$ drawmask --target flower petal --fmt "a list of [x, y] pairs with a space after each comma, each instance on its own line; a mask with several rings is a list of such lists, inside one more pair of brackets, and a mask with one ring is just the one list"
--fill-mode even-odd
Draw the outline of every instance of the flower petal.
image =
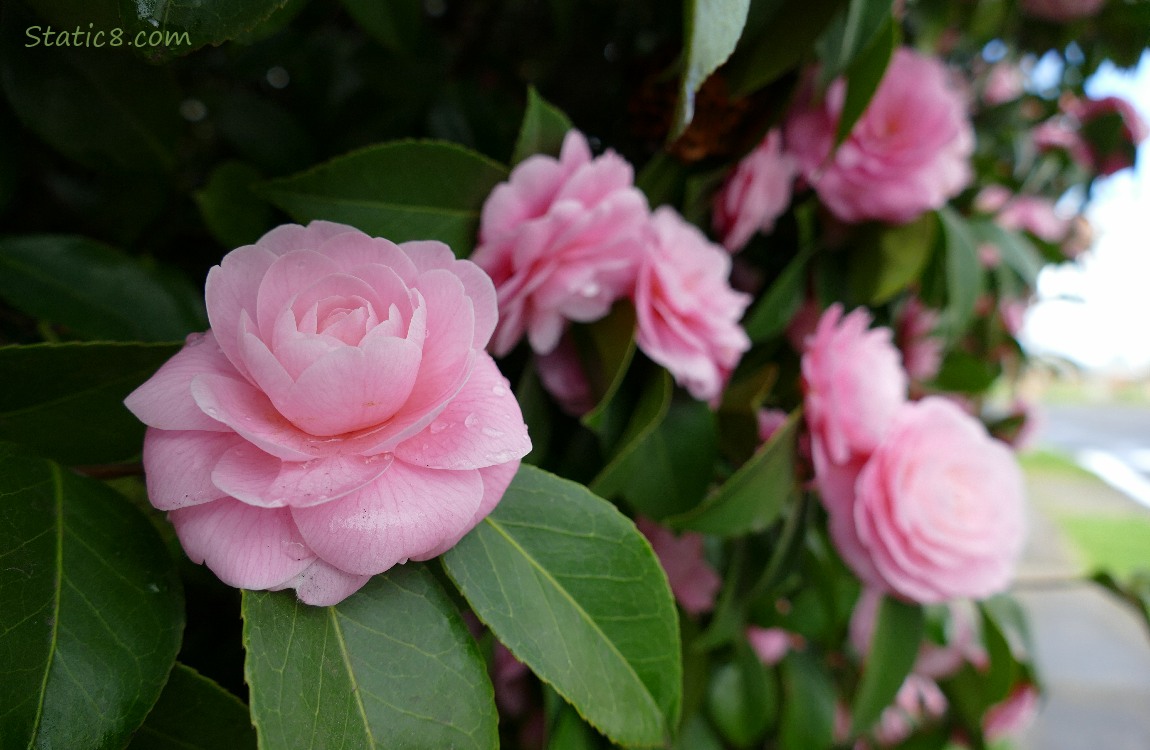
[[246, 444], [241, 437], [232, 432], [177, 431], [148, 428], [143, 447], [143, 461], [147, 468], [146, 481], [148, 496], [153, 506], [161, 510], [169, 510], [201, 504], [224, 497], [228, 494], [213, 484], [211, 476], [213, 468], [224, 453], [236, 446]]
[[484, 489], [479, 471], [445, 471], [420, 468], [396, 461], [377, 481], [349, 496], [317, 506], [291, 509], [292, 515], [307, 544], [323, 559], [345, 571], [361, 574], [377, 574], [409, 559], [424, 556], [466, 529], [482, 501]]
[[312, 250], [301, 249], [290, 252], [278, 258], [265, 272], [258, 288], [255, 307], [255, 318], [261, 338], [265, 341], [271, 341], [273, 329], [280, 312], [291, 305], [293, 299], [300, 291], [309, 287], [318, 279], [338, 273], [339, 267], [332, 259]]
[[196, 403], [209, 416], [220, 421], [260, 448], [284, 460], [304, 461], [325, 453], [319, 446], [322, 441], [300, 430], [277, 411], [264, 393], [245, 382], [209, 373], [198, 375], [192, 379], [191, 391]]
[[230, 431], [226, 425], [204, 413], [192, 397], [191, 384], [194, 377], [202, 373], [212, 373], [232, 379], [238, 378], [239, 374], [220, 348], [212, 331], [201, 334], [191, 334], [183, 348], [162, 366], [154, 375], [125, 398], [124, 404], [136, 417], [149, 426], [165, 430], [193, 430], [226, 432]]
[[395, 451], [397, 457], [408, 463], [429, 468], [457, 470], [487, 467], [522, 458], [530, 451], [531, 445], [518, 403], [509, 386], [490, 355], [480, 354], [468, 381], [447, 407], [427, 428], [398, 446]]
[[483, 496], [470, 521], [455, 534], [447, 537], [437, 546], [421, 555], [413, 556], [412, 560], [427, 560], [439, 556], [453, 547], [494, 509], [503, 496], [518, 470], [521, 462], [517, 459], [503, 464], [481, 468], [478, 472], [483, 482]]
[[393, 461], [390, 453], [371, 456], [339, 455], [302, 462], [283, 461], [244, 441], [222, 454], [211, 473], [211, 481], [223, 492], [248, 504], [260, 507], [310, 506], [340, 498], [372, 482], [385, 472]]
[[229, 497], [209, 503], [171, 511], [169, 517], [186, 552], [193, 562], [206, 564], [224, 583], [236, 587], [261, 590], [280, 586], [298, 575], [309, 566], [315, 555], [304, 543], [287, 509], [271, 509], [255, 508]]
[[495, 329], [498, 318], [496, 292], [490, 276], [474, 263], [467, 260], [458, 260], [447, 246], [437, 241], [413, 241], [404, 243], [400, 246], [412, 259], [420, 273], [435, 269], [444, 269], [454, 274], [463, 284], [466, 294], [471, 300], [475, 317], [475, 327], [472, 349], [484, 349]]
[[[246, 310], [253, 314], [260, 282], [267, 270], [276, 260], [277, 254], [259, 244], [236, 249], [226, 255], [219, 265], [209, 270], [205, 284], [205, 298], [209, 322], [221, 349], [225, 355], [245, 376], [238, 339], [241, 314]], [[272, 230], [261, 242], [276, 231]]]
[[347, 573], [318, 558], [311, 565], [294, 578], [270, 590], [279, 590], [289, 588], [295, 589], [298, 597], [303, 603], [315, 606], [333, 606], [339, 603], [357, 591], [370, 580], [371, 576]]

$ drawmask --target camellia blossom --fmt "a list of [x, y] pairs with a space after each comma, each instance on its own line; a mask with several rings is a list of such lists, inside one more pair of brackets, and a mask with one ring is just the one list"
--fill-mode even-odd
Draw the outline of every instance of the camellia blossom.
[[518, 404], [491, 357], [484, 351], [497, 321], [495, 290], [489, 278], [473, 263], [457, 260], [445, 244], [430, 241], [396, 244], [336, 223], [277, 227], [253, 244], [233, 251], [207, 274], [206, 299], [211, 331], [190, 336], [184, 348], [125, 400], [128, 408], [148, 426], [143, 455], [150, 501], [168, 515], [190, 559], [206, 565], [228, 585], [257, 590], [295, 589], [302, 602], [334, 605], [361, 587], [371, 576], [404, 561], [429, 559], [449, 549], [495, 507], [531, 445]]
[[844, 105], [846, 85], [842, 78], [832, 82], [822, 101], [808, 99], [788, 117], [784, 130], [787, 149], [796, 156], [800, 172], [825, 205], [837, 218], [849, 223], [876, 220], [902, 224], [940, 206], [963, 189], [971, 179], [970, 159], [974, 146], [974, 134], [962, 93], [951, 84], [949, 73], [942, 63], [904, 48], [896, 51], [872, 100], [846, 140], [834, 150], [835, 135]]
[[643, 251], [643, 237], [649, 214], [646, 198], [633, 184], [633, 170], [630, 164], [611, 150], [593, 160], [586, 138], [575, 130], [567, 133], [558, 159], [544, 155], [532, 155], [514, 168], [508, 181], [495, 187], [482, 208], [478, 245], [470, 259], [491, 275], [497, 290], [500, 319], [491, 346], [497, 357], [507, 354], [526, 333], [533, 350], [544, 355], [556, 347], [568, 321], [590, 322], [605, 316], [614, 301], [631, 293]]
[[717, 398], [742, 354], [750, 348], [750, 340], [738, 322], [752, 299], [749, 295], [733, 290], [728, 283], [731, 266], [730, 256], [669, 207], [660, 207], [651, 217], [647, 250], [636, 283], [634, 297], [637, 321], [636, 344], [647, 356], [664, 367], [697, 399], [711, 401]]
[[940, 315], [938, 311], [928, 308], [916, 297], [912, 297], [903, 306], [897, 318], [897, 338], [902, 354], [905, 370], [912, 381], [924, 382], [929, 380], [939, 373], [943, 359], [943, 342], [935, 333], [940, 321]]
[[714, 200], [713, 224], [725, 247], [732, 253], [742, 249], [757, 231], [768, 232], [773, 229], [775, 221], [789, 205], [796, 172], [795, 159], [783, 150], [780, 130], [772, 129], [760, 144], [738, 164]]
[[1022, 474], [1008, 446], [988, 436], [981, 423], [944, 398], [930, 397], [900, 406], [884, 438], [857, 474], [851, 499], [827, 510], [845, 518], [831, 524], [831, 533], [842, 556], [863, 582], [881, 591], [922, 603], [938, 603], [957, 598], [984, 598], [1003, 591], [1012, 580], [1025, 536], [1025, 505]]
[[1111, 96], [1095, 99], [1064, 96], [1059, 103], [1063, 113], [1036, 126], [1032, 132], [1033, 142], [1040, 151], [1065, 150], [1071, 158], [1085, 168], [1105, 176], [1135, 164], [1137, 146], [1150, 136], [1150, 127], [1131, 103], [1121, 97]]
[[673, 594], [684, 610], [691, 614], [701, 614], [711, 610], [722, 582], [719, 576], [704, 557], [704, 539], [701, 533], [687, 531], [677, 535], [671, 530], [645, 518], [640, 518], [636, 520], [637, 529], [648, 539], [666, 574]]

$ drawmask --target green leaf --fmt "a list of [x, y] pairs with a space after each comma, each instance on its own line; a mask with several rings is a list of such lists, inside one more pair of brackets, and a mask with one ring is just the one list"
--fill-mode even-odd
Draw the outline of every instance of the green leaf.
[[992, 220], [971, 221], [970, 227], [978, 241], [993, 244], [998, 251], [1005, 265], [1014, 270], [1026, 285], [1032, 288], [1036, 286], [1038, 274], [1045, 264], [1040, 253], [1031, 241], [1018, 232], [1005, 229]]
[[872, 241], [863, 243], [852, 251], [850, 258], [850, 274], [852, 291], [855, 297], [869, 305], [882, 305], [921, 277], [931, 257], [938, 234], [938, 220], [934, 214], [927, 213], [910, 223], [885, 229]]
[[245, 162], [227, 161], [214, 168], [204, 188], [195, 192], [194, 196], [205, 225], [215, 238], [226, 248], [234, 248], [253, 243], [274, 226], [275, 220], [272, 207], [252, 191], [252, 186], [263, 179], [259, 171]]
[[[835, 139], [836, 146], [842, 143], [850, 134], [855, 124], [864, 113], [882, 81], [889, 63], [900, 42], [901, 32], [897, 21], [888, 17], [887, 21], [878, 31], [867, 46], [857, 58], [853, 60], [846, 73], [846, 90]], [[886, 6], [888, 12], [890, 6], [888, 2]]]
[[374, 577], [363, 589], [334, 607], [313, 607], [299, 602], [291, 592], [243, 592], [244, 641], [246, 650], [245, 678], [251, 690], [251, 710], [262, 748], [372, 747], [420, 750], [431, 747], [497, 748], [497, 720], [492, 689], [480, 652], [451, 601], [427, 568], [411, 562]]
[[940, 390], [976, 394], [985, 392], [992, 386], [1002, 372], [1001, 365], [995, 361], [989, 361], [961, 350], [952, 350], [946, 354], [939, 371], [932, 384]]
[[83, 338], [130, 341], [170, 341], [183, 339], [188, 333], [206, 329], [208, 325], [201, 294], [188, 282], [171, 270], [152, 268], [114, 248], [83, 237], [64, 235], [31, 235], [0, 239], [0, 296], [13, 306], [32, 316], [67, 328], [70, 333]]
[[665, 520], [671, 526], [727, 536], [735, 536], [764, 530], [780, 516], [784, 508], [796, 501], [798, 489], [795, 474], [795, 452], [800, 412], [796, 411], [742, 467], [695, 509], [685, 514]]
[[759, 343], [779, 335], [785, 330], [803, 302], [806, 292], [806, 267], [814, 253], [814, 246], [807, 246], [790, 261], [770, 287], [749, 312], [742, 325], [753, 342]]
[[508, 175], [504, 167], [480, 155], [450, 143], [426, 141], [401, 141], [372, 146], [332, 160], [297, 175], [263, 183], [258, 191], [301, 223], [321, 219], [350, 224], [367, 233], [397, 242], [432, 239], [447, 243], [461, 258], [469, 255], [475, 243], [480, 210], [490, 191]]
[[511, 164], [515, 165], [532, 155], [539, 154], [558, 156], [566, 133], [574, 128], [570, 119], [561, 111], [543, 99], [533, 87], [529, 87], [527, 105], [512, 155]]
[[790, 652], [780, 665], [784, 696], [780, 720], [780, 740], [779, 747], [783, 750], [823, 750], [832, 746], [834, 737], [836, 695], [834, 684], [824, 668], [807, 652]]
[[0, 347], [0, 382], [20, 385], [0, 389], [0, 439], [20, 443], [42, 454], [68, 464], [99, 464], [128, 459], [139, 454], [145, 428], [123, 405], [123, 399], [180, 349], [174, 344], [71, 343]]
[[984, 607], [979, 607], [982, 630], [982, 637], [989, 659], [989, 668], [983, 675], [983, 689], [987, 702], [992, 705], [1004, 700], [1015, 685], [1017, 672], [1017, 663], [1008, 640], [992, 614]]
[[859, 686], [852, 709], [852, 735], [867, 731], [878, 719], [884, 709], [891, 704], [903, 682], [913, 666], [924, 631], [924, 614], [921, 606], [902, 602], [889, 596], [884, 596], [879, 606], [874, 630]]
[[743, 30], [751, 0], [685, 0], [684, 11], [685, 27], [684, 31], [686, 64], [670, 136], [672, 141], [685, 130], [693, 118], [695, 94], [709, 76], [727, 60], [735, 49]]
[[126, 499], [99, 483], [68, 472], [55, 463], [19, 454], [11, 445], [0, 445], [0, 645], [5, 675], [0, 682], [0, 739], [5, 747], [59, 747], [72, 749], [122, 747], [158, 698], [179, 647], [184, 620], [180, 583], [170, 556], [150, 524]]
[[602, 497], [610, 498], [623, 493], [629, 482], [628, 472], [640, 462], [635, 456], [639, 449], [654, 433], [662, 423], [669, 411], [673, 395], [673, 384], [669, 373], [661, 371], [641, 389], [638, 401], [630, 412], [630, 418], [625, 431], [620, 438], [615, 453], [588, 487]]
[[626, 517], [579, 485], [524, 465], [495, 510], [443, 558], [446, 570], [479, 617], [514, 654], [575, 707], [582, 717], [618, 744], [645, 746], [664, 744], [677, 724], [681, 698], [681, 662], [677, 612], [664, 574], [648, 543]]
[[387, 49], [403, 53], [409, 53], [415, 50], [420, 39], [422, 27], [422, 0], [340, 0], [355, 20], [370, 36]]
[[789, 70], [796, 67], [809, 54], [814, 43], [844, 4], [844, 0], [808, 0], [804, 2], [784, 1], [770, 19], [763, 37], [752, 41], [746, 39], [728, 65], [728, 82], [733, 97], [745, 96], [776, 80]]
[[[169, 70], [147, 64], [124, 49], [28, 46], [30, 33], [40, 33], [48, 28], [33, 17], [6, 13], [6, 33], [0, 35], [0, 76], [9, 101], [23, 123], [57, 151], [80, 164], [97, 169], [133, 172], [170, 172], [176, 165], [176, 146], [185, 125], [179, 115], [180, 95]], [[93, 14], [88, 14], [71, 24], [54, 28], [87, 29]]]
[[597, 750], [600, 746], [599, 738], [592, 728], [582, 721], [576, 711], [559, 703], [560, 707], [558, 716], [548, 734], [547, 750]]
[[[654, 387], [645, 390], [635, 415], [634, 440], [624, 439], [622, 449], [592, 484], [606, 496], [622, 495], [636, 512], [657, 520], [688, 511], [700, 502], [713, 476], [713, 465], [717, 456], [717, 435], [715, 417], [706, 404], [692, 400], [671, 400], [671, 392]], [[666, 404], [662, 417], [655, 415], [651, 403]], [[669, 387], [669, 379], [664, 381], [664, 388]]]
[[778, 689], [774, 680], [744, 640], [738, 640], [733, 660], [719, 665], [712, 673], [707, 694], [708, 711], [715, 726], [726, 740], [738, 747], [749, 747], [762, 737], [776, 720], [776, 706], [778, 699]]
[[820, 79], [825, 84], [847, 70], [872, 42], [885, 31], [884, 27], [891, 24], [892, 4], [884, 0], [850, 0], [849, 5], [835, 20], [820, 39], [817, 46], [820, 54]]
[[576, 326], [571, 330], [585, 368], [593, 394], [598, 394], [599, 400], [593, 409], [581, 417], [582, 424], [597, 434], [605, 444], [611, 445], [622, 429], [629, 410], [617, 396], [634, 358], [636, 347], [634, 336], [636, 319], [634, 307], [630, 304], [617, 304], [606, 317], [587, 326]]
[[976, 241], [967, 221], [947, 206], [939, 210], [938, 214], [942, 222], [946, 244], [946, 256], [945, 260], [947, 296], [946, 317], [951, 339], [956, 338], [963, 333], [973, 313], [976, 302], [982, 290], [982, 270], [978, 257]]
[[214, 682], [181, 663], [176, 663], [155, 706], [128, 746], [129, 750], [256, 750], [257, 742], [247, 706], [235, 696]]

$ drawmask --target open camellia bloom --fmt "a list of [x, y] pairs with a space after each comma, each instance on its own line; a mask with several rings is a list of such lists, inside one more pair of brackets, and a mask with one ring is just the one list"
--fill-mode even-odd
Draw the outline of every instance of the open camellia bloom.
[[951, 84], [944, 64], [904, 48], [896, 51], [872, 100], [846, 140], [835, 150], [834, 141], [845, 98], [847, 84], [840, 78], [831, 84], [823, 101], [809, 101], [791, 114], [785, 126], [785, 146], [797, 157], [799, 170], [829, 210], [842, 221], [853, 223], [871, 220], [904, 223], [931, 209], [938, 209], [972, 180], [970, 161], [974, 146], [974, 134], [962, 94]]
[[664, 367], [697, 399], [711, 401], [718, 397], [743, 353], [750, 348], [750, 340], [738, 322], [751, 300], [749, 295], [733, 290], [728, 282], [732, 261], [723, 249], [707, 240], [701, 231], [669, 207], [660, 207], [651, 217], [649, 246], [636, 284], [634, 299], [637, 321], [636, 343], [645, 354]]
[[499, 322], [491, 348], [498, 357], [507, 354], [526, 333], [533, 350], [543, 355], [555, 349], [569, 320], [589, 323], [606, 315], [614, 301], [631, 293], [643, 249], [642, 236], [649, 214], [646, 198], [633, 184], [633, 169], [625, 159], [610, 151], [593, 159], [585, 136], [573, 130], [566, 135], [559, 159], [540, 154], [527, 158], [513, 170], [508, 181], [494, 188], [482, 210], [478, 246], [470, 258], [490, 275], [498, 291]]
[[207, 565], [227, 584], [248, 589], [296, 589], [301, 601], [322, 606], [337, 603], [361, 587], [369, 577], [404, 561], [429, 559], [449, 549], [495, 507], [530, 447], [519, 406], [491, 357], [484, 350], [497, 322], [495, 291], [489, 278], [473, 263], [457, 260], [446, 245], [433, 241], [396, 244], [339, 224], [315, 222], [307, 226], [285, 225], [228, 254], [207, 276], [206, 299], [211, 331], [190, 336], [185, 347], [125, 400], [128, 408], [149, 426], [143, 450], [149, 496], [156, 507], [167, 512], [190, 559]]
[[831, 524], [836, 544], [844, 558], [865, 583], [902, 598], [923, 603], [940, 603], [957, 598], [984, 598], [1003, 591], [1012, 580], [1025, 537], [1025, 506], [1022, 474], [1009, 448], [989, 435], [977, 420], [943, 397], [929, 397], [917, 402], [908, 402], [899, 409], [885, 437], [858, 474], [851, 505], [829, 511], [850, 514], [847, 523]]

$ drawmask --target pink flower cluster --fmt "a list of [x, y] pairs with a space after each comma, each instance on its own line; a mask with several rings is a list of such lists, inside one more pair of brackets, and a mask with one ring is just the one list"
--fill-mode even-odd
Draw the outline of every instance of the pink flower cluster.
[[823, 314], [814, 333], [807, 338], [801, 364], [816, 481], [828, 514], [830, 534], [845, 562], [868, 586], [917, 602], [938, 603], [961, 597], [982, 598], [1001, 591], [1010, 583], [1023, 542], [1025, 507], [1021, 473], [1009, 448], [989, 436], [981, 424], [949, 400], [931, 396], [916, 402], [907, 400], [907, 380], [888, 328], [869, 329], [870, 317], [862, 308], [845, 316], [837, 304]]
[[125, 400], [129, 409], [148, 426], [143, 455], [150, 501], [168, 515], [190, 559], [208, 566], [227, 584], [248, 589], [295, 589], [304, 603], [334, 605], [361, 587], [371, 576], [404, 561], [430, 559], [451, 547], [496, 506], [530, 446], [518, 403], [485, 347], [496, 325], [495, 291], [486, 274], [439, 242], [393, 243], [336, 223], [280, 226], [253, 244], [230, 252], [207, 276], [206, 300], [211, 331], [190, 336], [184, 348]]
[[824, 205], [840, 220], [850, 223], [877, 220], [901, 224], [940, 206], [964, 188], [972, 177], [969, 161], [974, 149], [974, 134], [963, 95], [952, 83], [943, 63], [904, 48], [896, 51], [882, 80], [869, 105], [844, 142], [835, 149], [835, 135], [845, 102], [846, 84], [841, 78], [832, 83], [823, 98], [814, 97], [810, 85], [805, 98], [785, 122], [785, 144], [797, 161], [800, 174], [814, 188]]
[[1150, 136], [1150, 126], [1127, 100], [1113, 95], [1097, 99], [1071, 97], [1060, 100], [1061, 115], [1046, 121], [1035, 128], [1032, 135], [1035, 146], [1042, 151], [1064, 150], [1076, 161], [1088, 169], [1105, 176], [1135, 164], [1137, 146]]
[[[491, 275], [497, 290], [500, 318], [491, 346], [496, 355], [507, 354], [525, 334], [535, 353], [545, 356], [557, 351], [568, 321], [590, 322], [604, 316], [616, 300], [630, 297], [637, 311], [637, 345], [653, 360], [666, 368], [696, 399], [714, 401], [750, 342], [738, 323], [751, 298], [729, 287], [730, 263], [728, 255], [669, 207], [650, 212], [643, 194], [634, 186], [632, 166], [612, 151], [593, 158], [585, 137], [573, 130], [566, 136], [558, 159], [542, 155], [531, 156], [514, 169], [508, 181], [495, 188], [482, 210], [480, 241], [471, 259]], [[549, 364], [546, 382], [570, 409], [585, 404], [584, 384], [577, 378], [562, 378]]]

